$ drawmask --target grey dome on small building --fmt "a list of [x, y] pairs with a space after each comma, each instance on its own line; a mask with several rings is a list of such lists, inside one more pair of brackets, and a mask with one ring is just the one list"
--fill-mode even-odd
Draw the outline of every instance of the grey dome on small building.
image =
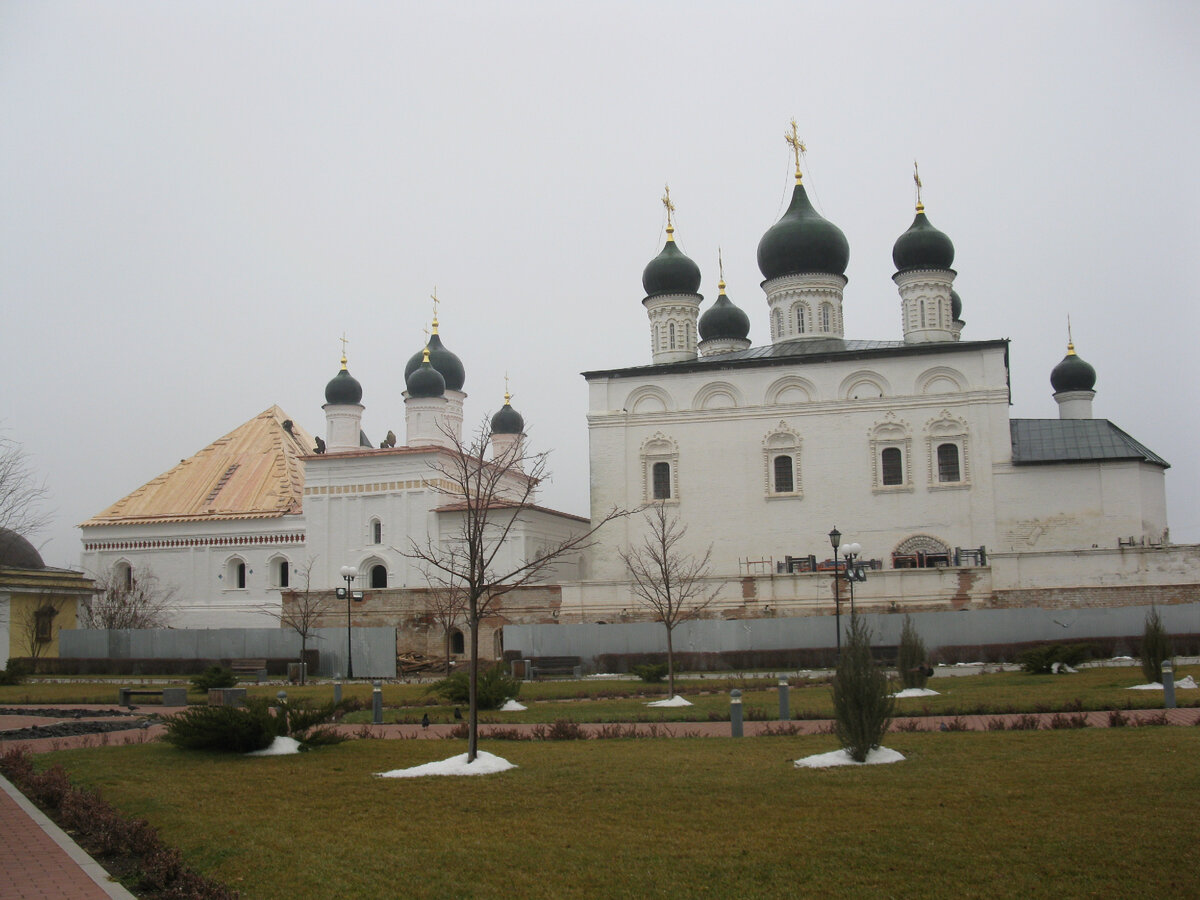
[[25, 569], [45, 569], [45, 564], [38, 552], [28, 540], [16, 532], [9, 529], [0, 528], [0, 566]]
[[1067, 354], [1061, 362], [1056, 365], [1052, 371], [1050, 379], [1055, 393], [1087, 391], [1093, 391], [1096, 381], [1096, 373], [1094, 368], [1076, 354], [1073, 343], [1069, 342]]
[[699, 335], [702, 341], [717, 339], [732, 339], [745, 340], [748, 336], [750, 328], [750, 320], [746, 312], [735, 305], [727, 296], [725, 290], [725, 283], [723, 279], [719, 283], [719, 295], [713, 306], [700, 316], [698, 324]]
[[465, 369], [459, 357], [444, 347], [437, 331], [436, 319], [433, 324], [433, 331], [426, 346], [412, 356], [405, 366], [405, 376], [406, 382], [422, 363], [426, 348], [429, 353], [429, 361], [432, 366], [444, 379], [445, 389], [461, 391], [465, 383]]
[[325, 395], [326, 403], [332, 405], [355, 405], [361, 403], [362, 393], [362, 386], [348, 371], [346, 367], [346, 359], [343, 355], [341, 362], [342, 368], [328, 383], [325, 389]]
[[698, 292], [701, 282], [701, 273], [697, 264], [679, 249], [672, 235], [673, 228], [668, 226], [668, 239], [661, 252], [647, 264], [643, 271], [642, 280], [643, 287], [648, 297], [664, 294], [694, 294]]
[[491, 430], [493, 434], [502, 435], [518, 435], [524, 433], [524, 418], [510, 405], [511, 395], [506, 392], [505, 397], [505, 402], [501, 409], [491, 417]]
[[430, 358], [432, 354], [427, 350], [422, 350], [422, 359], [416, 368], [410, 372], [406, 373], [406, 386], [410, 397], [417, 398], [431, 398], [443, 396], [447, 386], [445, 378], [432, 364]]
[[849, 259], [849, 244], [841, 229], [820, 215], [809, 201], [803, 184], [797, 183], [788, 209], [776, 224], [770, 227], [760, 240], [757, 251], [758, 266], [765, 280], [787, 275], [809, 273], [822, 273], [844, 275]]
[[896, 241], [893, 248], [893, 261], [898, 271], [904, 271], [914, 269], [950, 269], [954, 259], [954, 247], [949, 237], [931, 224], [925, 214], [923, 205], [918, 204], [916, 215], [910, 227]]

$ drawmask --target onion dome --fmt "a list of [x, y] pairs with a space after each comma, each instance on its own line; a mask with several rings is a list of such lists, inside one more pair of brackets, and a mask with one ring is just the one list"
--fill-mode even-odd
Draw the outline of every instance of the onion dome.
[[699, 335], [702, 341], [717, 339], [733, 339], [744, 340], [749, 336], [750, 322], [748, 315], [728, 298], [725, 290], [726, 284], [723, 278], [719, 282], [719, 295], [713, 306], [700, 316], [698, 324]]
[[332, 405], [355, 405], [361, 403], [362, 393], [361, 384], [348, 372], [346, 356], [341, 357], [341, 369], [328, 383], [325, 389], [325, 395], [326, 403]]
[[926, 217], [923, 204], [918, 202], [915, 218], [911, 226], [896, 241], [893, 248], [893, 261], [898, 271], [914, 269], [950, 269], [954, 259], [954, 247], [949, 237], [934, 227]]
[[757, 251], [758, 266], [765, 279], [769, 280], [780, 276], [807, 273], [823, 273], [844, 275], [849, 259], [849, 244], [842, 230], [821, 216], [813, 207], [798, 176], [790, 206], [778, 222], [769, 228], [760, 240]]
[[444, 396], [447, 385], [446, 380], [440, 372], [432, 366], [430, 348], [426, 347], [422, 352], [422, 359], [416, 368], [406, 375], [406, 385], [410, 398], [431, 398]]
[[501, 409], [491, 417], [491, 430], [493, 434], [502, 435], [518, 435], [524, 433], [524, 418], [510, 405], [511, 395], [507, 390], [505, 396], [505, 402]]
[[955, 321], [961, 321], [962, 306], [962, 302], [960, 297], [956, 291], [952, 289], [951, 292], [952, 319]]
[[415, 370], [421, 365], [427, 351], [428, 360], [432, 366], [445, 380], [445, 389], [461, 391], [465, 382], [465, 370], [459, 357], [444, 347], [438, 333], [438, 323], [436, 317], [432, 324], [432, 332], [426, 346], [411, 357], [405, 368], [406, 383]]
[[694, 294], [698, 292], [701, 282], [701, 273], [697, 264], [679, 249], [673, 237], [674, 227], [668, 223], [667, 230], [667, 240], [661, 252], [647, 264], [643, 271], [642, 280], [643, 287], [648, 297], [664, 294]]
[[1096, 380], [1096, 374], [1095, 369], [1076, 354], [1073, 343], [1069, 341], [1067, 354], [1061, 362], [1053, 368], [1050, 379], [1055, 393], [1086, 391], [1093, 391]]
[[14, 531], [8, 529], [0, 528], [0, 566], [25, 569], [42, 569], [46, 566], [39, 553], [27, 539]]

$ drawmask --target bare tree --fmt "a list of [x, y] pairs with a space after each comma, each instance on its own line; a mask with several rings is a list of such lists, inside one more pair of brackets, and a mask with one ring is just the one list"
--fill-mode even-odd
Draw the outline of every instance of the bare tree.
[[699, 557], [685, 554], [680, 545], [687, 532], [676, 516], [668, 515], [665, 502], [658, 502], [647, 509], [644, 518], [648, 529], [640, 544], [619, 553], [632, 579], [631, 588], [638, 602], [650, 610], [666, 627], [667, 641], [669, 696], [675, 696], [673, 645], [673, 631], [678, 624], [696, 617], [714, 601], [722, 585], [712, 586], [708, 581], [712, 545]]
[[456, 583], [454, 577], [440, 580], [448, 583], [431, 584], [427, 599], [427, 608], [429, 615], [442, 631], [445, 657], [445, 673], [449, 676], [451, 669], [451, 634], [460, 621], [464, 621], [467, 603], [466, 593], [461, 584]]
[[61, 624], [56, 626], [56, 620], [70, 601], [74, 603], [74, 598], [51, 595], [39, 596], [37, 605], [23, 604], [20, 612], [11, 611], [12, 636], [25, 651], [32, 664], [33, 672], [37, 671], [39, 662], [53, 643], [55, 632], [61, 629]]
[[461, 590], [464, 603], [464, 615], [470, 642], [469, 678], [468, 763], [477, 757], [478, 725], [479, 628], [482, 621], [498, 609], [504, 595], [545, 575], [566, 555], [589, 547], [598, 528], [627, 512], [615, 509], [575, 535], [542, 545], [522, 558], [505, 554], [508, 539], [523, 520], [523, 514], [534, 508], [536, 487], [547, 475], [547, 453], [526, 454], [521, 441], [495, 446], [495, 455], [487, 459], [493, 448], [491, 425], [486, 418], [468, 442], [444, 428], [449, 446], [431, 461], [430, 489], [447, 496], [451, 510], [462, 514], [458, 528], [448, 536], [430, 535], [422, 542], [410, 538], [406, 555], [423, 568], [432, 588]]
[[167, 627], [175, 612], [178, 590], [176, 586], [163, 584], [155, 573], [147, 568], [140, 568], [136, 574], [110, 574], [97, 580], [96, 593], [80, 602], [79, 621], [81, 628], [120, 630], [125, 629], [154, 629]]
[[302, 573], [303, 590], [290, 592], [290, 596], [281, 598], [282, 603], [279, 612], [280, 625], [296, 632], [301, 639], [300, 662], [300, 672], [301, 684], [306, 683], [306, 671], [305, 660], [307, 643], [321, 618], [330, 612], [335, 596], [331, 591], [313, 591], [311, 583], [313, 570], [316, 560], [315, 556], [306, 559]]
[[6, 529], [25, 536], [34, 534], [48, 525], [51, 517], [41, 509], [48, 493], [45, 482], [38, 479], [31, 468], [26, 453], [20, 444], [0, 434], [0, 529]]

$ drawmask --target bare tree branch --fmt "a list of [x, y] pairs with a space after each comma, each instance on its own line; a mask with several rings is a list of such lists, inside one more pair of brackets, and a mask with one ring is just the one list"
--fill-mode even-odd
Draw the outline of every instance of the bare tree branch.
[[45, 528], [51, 522], [51, 516], [40, 508], [49, 493], [44, 480], [39, 480], [31, 468], [28, 458], [22, 446], [10, 438], [0, 435], [0, 529], [6, 529], [27, 537]]
[[316, 561], [316, 556], [306, 558], [301, 575], [303, 582], [303, 590], [284, 592], [278, 614], [281, 626], [292, 629], [301, 638], [300, 664], [300, 679], [302, 684], [306, 682], [306, 671], [305, 660], [307, 643], [321, 618], [331, 611], [335, 595], [329, 591], [314, 591], [311, 584], [313, 571]]
[[679, 623], [698, 617], [716, 598], [723, 584], [712, 586], [709, 582], [712, 545], [699, 557], [685, 554], [680, 547], [687, 531], [676, 516], [668, 515], [665, 503], [660, 502], [648, 507], [644, 517], [648, 529], [640, 544], [619, 552], [632, 579], [631, 589], [637, 601], [652, 612], [665, 626], [667, 633], [669, 695], [675, 695], [673, 648], [673, 631]]
[[79, 625], [83, 628], [119, 630], [124, 629], [154, 629], [167, 627], [174, 614], [179, 587], [164, 585], [153, 571], [141, 567], [126, 583], [121, 575], [110, 574], [97, 580], [95, 594], [79, 603]]
[[37, 671], [39, 661], [49, 649], [54, 639], [55, 630], [61, 631], [61, 623], [55, 628], [55, 621], [70, 602], [75, 599], [46, 594], [41, 596], [36, 607], [23, 603], [21, 613], [10, 612], [11, 618], [12, 636], [19, 646], [23, 646], [32, 662], [33, 670]]

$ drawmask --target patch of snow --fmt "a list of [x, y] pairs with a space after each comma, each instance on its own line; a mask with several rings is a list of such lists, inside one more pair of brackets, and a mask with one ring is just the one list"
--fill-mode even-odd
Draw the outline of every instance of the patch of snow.
[[467, 763], [468, 754], [464, 753], [445, 760], [432, 762], [407, 769], [397, 769], [382, 773], [377, 773], [377, 777], [388, 778], [401, 778], [431, 776], [479, 775], [496, 773], [517, 767], [504, 759], [484, 751], [479, 751], [473, 763]]
[[1163, 690], [1163, 685], [1160, 683], [1154, 682], [1156, 683], [1150, 683], [1132, 686], [1126, 689], [1135, 690]]
[[897, 751], [882, 747], [878, 747], [869, 751], [865, 763], [859, 763], [853, 760], [847, 751], [843, 749], [800, 759], [794, 761], [794, 767], [799, 768], [823, 768], [836, 766], [885, 764], [902, 761], [906, 758]]
[[300, 742], [294, 738], [282, 736], [276, 736], [270, 746], [261, 750], [250, 752], [244, 755], [257, 757], [262, 756], [272, 756], [296, 754], [300, 752]]
[[585, 679], [618, 679], [622, 677], [619, 673], [596, 673], [585, 676]]
[[[1197, 689], [1197, 684], [1193, 676], [1190, 675], [1175, 682], [1175, 688], [1184, 690]], [[1133, 686], [1127, 689], [1136, 690], [1163, 690], [1163, 684], [1158, 682]]]
[[504, 712], [519, 711], [523, 711], [528, 708], [514, 699], [509, 699], [498, 710]]
[[908, 688], [891, 695], [898, 699], [939, 695], [938, 691], [925, 688]]
[[651, 702], [645, 704], [649, 707], [679, 707], [692, 706], [693, 704], [681, 696], [676, 694], [671, 699]]
[[1110, 661], [1127, 661], [1132, 662], [1133, 658], [1129, 656], [1113, 656]]
[[1077, 673], [1077, 669], [1065, 663], [1059, 662], [1053, 662], [1051, 668], [1052, 674]]

